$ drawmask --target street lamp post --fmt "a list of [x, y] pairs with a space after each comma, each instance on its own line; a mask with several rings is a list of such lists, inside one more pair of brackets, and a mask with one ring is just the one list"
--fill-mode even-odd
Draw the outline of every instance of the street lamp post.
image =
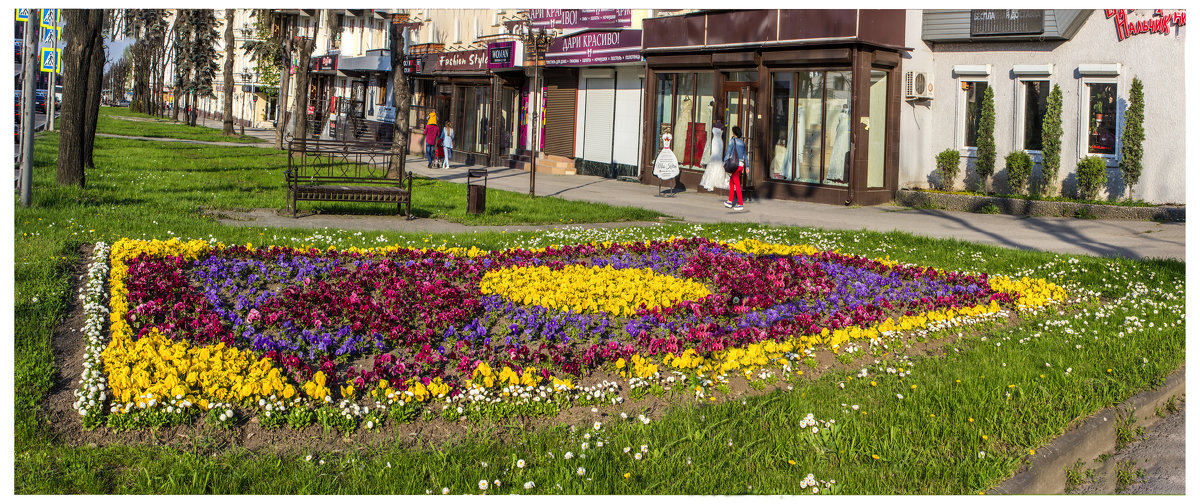
[[543, 107], [540, 80], [540, 62], [543, 58], [545, 51], [556, 37], [553, 31], [542, 28], [531, 29], [525, 25], [520, 36], [525, 44], [532, 47], [534, 55], [534, 79], [531, 91], [538, 99], [535, 105], [531, 99], [532, 128], [533, 132], [532, 139], [532, 151], [530, 171], [530, 196], [535, 198], [535, 184], [536, 162], [540, 137], [538, 129], [539, 124], [537, 109]]
[[243, 82], [242, 94], [243, 118], [240, 122], [240, 134], [244, 136], [245, 134], [245, 125], [247, 114], [245, 113], [246, 99], [245, 93], [250, 89], [250, 83], [254, 77], [254, 73], [250, 71], [249, 67], [244, 67], [241, 75]]

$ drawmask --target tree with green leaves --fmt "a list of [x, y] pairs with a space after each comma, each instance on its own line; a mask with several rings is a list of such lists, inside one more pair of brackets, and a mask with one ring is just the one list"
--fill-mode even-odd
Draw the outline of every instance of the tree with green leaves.
[[984, 91], [980, 107], [980, 115], [977, 132], [975, 169], [977, 174], [980, 178], [979, 183], [980, 192], [987, 192], [987, 179], [993, 175], [995, 169], [996, 153], [994, 133], [995, 125], [994, 93], [989, 85]]
[[1144, 125], [1144, 104], [1143, 83], [1135, 76], [1130, 87], [1129, 105], [1125, 112], [1123, 130], [1121, 140], [1121, 152], [1119, 165], [1123, 180], [1128, 189], [1128, 198], [1132, 199], [1132, 189], [1139, 179], [1142, 171], [1143, 143], [1145, 138]]
[[[213, 9], [179, 9], [175, 31], [175, 40], [176, 48], [174, 61], [177, 78], [183, 77], [182, 85], [176, 85], [177, 92], [182, 92], [189, 97], [189, 106], [194, 108], [196, 98], [213, 96], [213, 82], [217, 69], [217, 49], [216, 44], [219, 34], [217, 27], [219, 23]], [[189, 118], [189, 124], [195, 125]]]
[[1053, 195], [1058, 192], [1058, 172], [1061, 165], [1063, 128], [1062, 121], [1063, 102], [1062, 91], [1056, 83], [1048, 96], [1046, 113], [1043, 118], [1042, 133], [1042, 180], [1039, 186], [1039, 194], [1047, 190]]
[[156, 65], [157, 57], [166, 46], [167, 34], [169, 27], [167, 9], [126, 9], [123, 14], [124, 34], [136, 40], [133, 46], [133, 98], [129, 107], [134, 112], [153, 113], [154, 104]]

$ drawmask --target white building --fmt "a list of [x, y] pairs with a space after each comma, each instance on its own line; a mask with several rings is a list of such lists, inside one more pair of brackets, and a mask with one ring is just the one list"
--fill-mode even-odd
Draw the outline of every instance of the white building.
[[1183, 11], [1125, 10], [1114, 11], [1094, 10], [978, 11], [965, 10], [908, 10], [905, 45], [912, 48], [902, 66], [906, 76], [924, 73], [933, 86], [931, 99], [908, 97], [901, 107], [899, 188], [931, 186], [935, 179], [935, 156], [944, 149], [954, 148], [963, 156], [957, 187], [976, 187], [974, 170], [976, 105], [985, 86], [993, 89], [996, 115], [995, 136], [997, 159], [993, 191], [1010, 194], [1003, 157], [1014, 150], [1025, 150], [1035, 159], [1035, 177], [1041, 171], [1040, 122], [1049, 90], [1056, 84], [1063, 93], [1062, 157], [1058, 177], [1063, 194], [1074, 195], [1076, 162], [1089, 154], [1106, 159], [1109, 183], [1099, 196], [1110, 200], [1123, 196], [1124, 186], [1118, 165], [1122, 129], [1133, 77], [1143, 81], [1145, 97], [1145, 137], [1142, 175], [1134, 190], [1134, 197], [1155, 203], [1181, 203], [1185, 202], [1184, 57], [1186, 22]]

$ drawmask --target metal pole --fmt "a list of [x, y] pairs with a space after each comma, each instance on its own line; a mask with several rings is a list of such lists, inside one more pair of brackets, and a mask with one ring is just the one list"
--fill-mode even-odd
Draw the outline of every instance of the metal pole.
[[39, 65], [38, 45], [39, 39], [35, 34], [36, 26], [34, 20], [38, 15], [37, 9], [30, 9], [29, 18], [26, 23], [24, 48], [27, 52], [24, 61], [26, 65], [23, 86], [23, 93], [24, 113], [22, 117], [23, 140], [22, 145], [22, 157], [20, 179], [20, 194], [22, 207], [30, 207], [31, 201], [32, 166], [34, 131], [35, 99], [35, 75]]
[[[55, 92], [56, 86], [56, 76], [59, 70], [58, 66], [61, 62], [57, 58], [58, 40], [57, 32], [55, 33], [54, 40], [55, 58], [56, 58], [54, 71], [51, 72], [48, 80], [47, 97], [48, 102], [47, 109], [48, 114], [46, 131], [53, 131], [55, 127], [55, 122], [56, 96]], [[51, 32], [56, 32], [52, 28]]]
[[243, 119], [239, 122], [240, 130], [240, 135], [245, 136], [245, 129], [246, 115], [245, 108], [247, 100], [245, 88], [243, 88], [241, 95], [241, 100], [243, 104]]
[[539, 84], [539, 68], [538, 64], [540, 57], [538, 42], [535, 35], [533, 42], [535, 57], [535, 67], [533, 87], [532, 92], [537, 101], [531, 100], [532, 105], [532, 132], [533, 130], [531, 165], [530, 174], [530, 189], [529, 193], [531, 198], [535, 197], [535, 184], [536, 162], [540, 141], [538, 117], [538, 110], [542, 105], [542, 96]]

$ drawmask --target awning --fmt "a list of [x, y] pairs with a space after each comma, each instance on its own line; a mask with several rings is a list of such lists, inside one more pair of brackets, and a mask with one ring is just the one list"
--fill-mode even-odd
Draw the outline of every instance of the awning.
[[353, 57], [341, 58], [337, 65], [337, 70], [344, 75], [357, 75], [369, 72], [390, 72], [391, 68], [390, 54], [377, 54], [358, 57]]

